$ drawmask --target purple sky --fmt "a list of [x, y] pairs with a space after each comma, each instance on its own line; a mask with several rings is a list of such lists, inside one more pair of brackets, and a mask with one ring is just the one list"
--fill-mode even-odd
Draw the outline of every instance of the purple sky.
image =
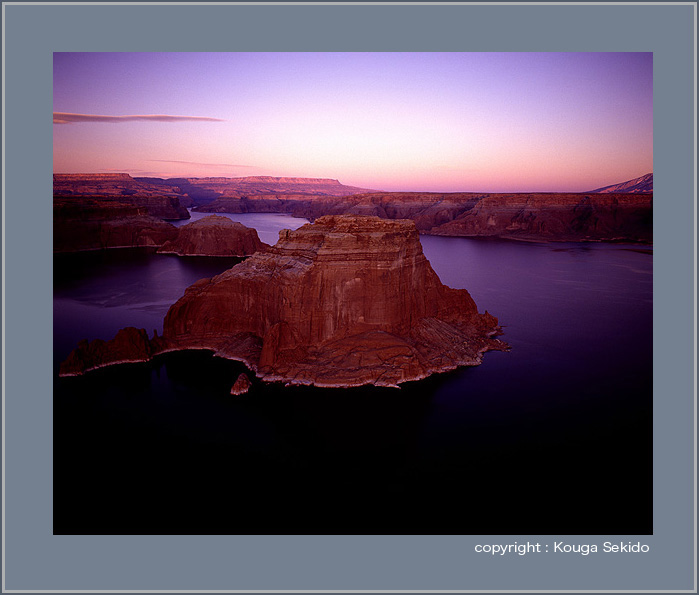
[[135, 176], [287, 176], [335, 178], [348, 185], [392, 191], [583, 191], [631, 179], [652, 171], [652, 53], [54, 53], [54, 171], [58, 173], [125, 172]]

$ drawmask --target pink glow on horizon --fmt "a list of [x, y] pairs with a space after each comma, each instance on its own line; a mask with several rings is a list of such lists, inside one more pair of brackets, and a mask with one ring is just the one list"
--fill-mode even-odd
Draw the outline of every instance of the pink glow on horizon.
[[54, 111], [76, 116], [69, 123], [54, 125], [54, 171], [58, 173], [126, 172], [134, 176], [174, 177], [241, 176], [257, 175], [332, 178], [348, 185], [387, 191], [488, 192], [583, 191], [652, 173], [652, 54], [644, 53], [426, 53], [142, 54], [58, 53], [54, 55]]

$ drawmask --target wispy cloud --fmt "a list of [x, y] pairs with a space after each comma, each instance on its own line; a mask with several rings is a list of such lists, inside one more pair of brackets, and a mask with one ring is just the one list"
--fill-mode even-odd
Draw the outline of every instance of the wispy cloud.
[[206, 163], [190, 161], [167, 160], [151, 159], [150, 162], [154, 162], [169, 163], [191, 165], [197, 166], [214, 167], [240, 168], [253, 169], [261, 169], [257, 166], [243, 165], [238, 164], [218, 163]]
[[141, 115], [119, 115], [117, 116], [109, 115], [82, 114], [59, 112], [53, 112], [53, 124], [67, 124], [85, 122], [95, 122], [118, 123], [134, 121], [180, 122], [186, 121], [205, 122], [222, 122], [226, 120], [216, 118], [195, 116], [163, 115], [161, 114]]

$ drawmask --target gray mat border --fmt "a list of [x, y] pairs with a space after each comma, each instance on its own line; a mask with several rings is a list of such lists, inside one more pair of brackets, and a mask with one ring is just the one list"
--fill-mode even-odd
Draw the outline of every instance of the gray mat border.
[[[695, 447], [696, 243], [696, 3], [450, 4], [351, 4], [195, 5], [3, 3], [3, 590], [10, 592], [126, 592], [252, 592], [379, 592], [534, 592], [549, 591], [690, 592], [696, 589]], [[484, 539], [471, 536], [202, 536], [198, 537], [58, 536], [50, 535], [51, 362], [51, 90], [50, 51], [184, 51], [195, 49], [215, 51], [654, 51], [656, 248], [654, 254], [655, 536], [640, 539], [653, 545], [651, 557], [510, 557], [499, 560], [475, 556], [473, 543], [526, 541], [527, 535]], [[584, 538], [564, 537], [569, 543], [634, 540], [632, 536]], [[198, 33], [181, 37], [188, 27], [198, 27]], [[552, 542], [553, 536], [528, 538]], [[338, 23], [353, 34], [338, 32]]]

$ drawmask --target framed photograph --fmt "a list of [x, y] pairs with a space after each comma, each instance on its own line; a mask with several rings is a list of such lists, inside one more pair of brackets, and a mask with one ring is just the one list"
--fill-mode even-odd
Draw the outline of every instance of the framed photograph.
[[[43, 590], [400, 591], [691, 589], [694, 550], [679, 547], [693, 535], [694, 412], [692, 303], [695, 295], [692, 94], [694, 33], [685, 26], [697, 5], [439, 5], [399, 4], [4, 5], [4, 81], [3, 244], [5, 494], [8, 591]], [[52, 559], [31, 582], [26, 550]]]
[[[54, 369], [54, 533], [159, 534], [652, 534], [653, 78], [651, 53], [441, 53], [89, 53], [54, 53]], [[96, 514], [77, 493], [87, 493], [97, 487], [111, 515]], [[618, 495], [614, 503], [596, 497], [602, 486]], [[323, 493], [332, 494], [331, 515], [316, 499]], [[552, 505], [550, 493], [567, 493], [565, 505]], [[120, 489], [113, 484], [120, 473], [132, 479]], [[522, 489], [513, 503], [512, 484]], [[137, 483], [140, 497], [127, 497]]]

